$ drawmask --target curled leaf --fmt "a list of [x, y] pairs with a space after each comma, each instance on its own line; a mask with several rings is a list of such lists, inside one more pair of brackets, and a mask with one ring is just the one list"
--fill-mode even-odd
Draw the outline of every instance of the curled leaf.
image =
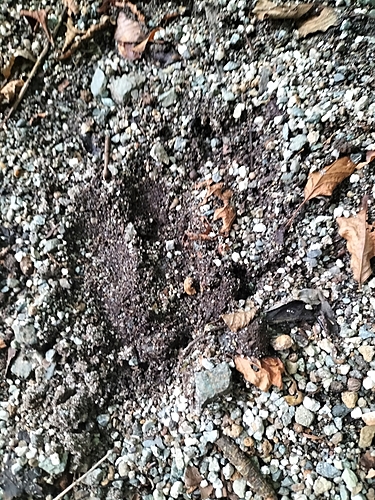
[[240, 330], [249, 324], [254, 318], [257, 312], [257, 308], [253, 307], [248, 311], [240, 310], [233, 313], [220, 315], [221, 317], [228, 327], [232, 332], [236, 332]]
[[339, 226], [339, 234], [347, 240], [347, 248], [351, 255], [351, 261], [350, 263], [354, 279], [361, 285], [369, 278], [372, 273], [370, 261], [375, 255], [375, 224], [369, 225], [367, 222], [367, 199], [363, 199], [362, 208], [356, 217], [351, 217], [347, 218], [341, 217], [336, 219]]
[[308, 11], [312, 9], [313, 5], [312, 3], [300, 4], [278, 5], [270, 1], [266, 0], [259, 0], [256, 5], [252, 12], [256, 15], [259, 20], [263, 20], [267, 18], [274, 19], [298, 19], [305, 15]]
[[284, 366], [281, 360], [277, 358], [264, 358], [260, 360], [240, 357], [235, 357], [235, 363], [236, 369], [242, 373], [245, 379], [266, 393], [273, 384], [282, 390], [282, 375], [284, 372]]
[[294, 395], [288, 395], [284, 397], [284, 398], [288, 405], [292, 406], [296, 406], [300, 405], [303, 401], [304, 397], [303, 393], [300, 391], [296, 391], [298, 392]]
[[0, 94], [0, 103], [1, 105], [4, 101], [7, 105], [13, 102], [18, 92], [22, 87], [24, 85], [24, 81], [20, 79], [18, 80], [13, 80], [7, 84], [1, 89]]
[[185, 293], [188, 295], [195, 295], [197, 292], [194, 286], [194, 282], [193, 278], [189, 277], [187, 277], [184, 281], [184, 285], [183, 283]]
[[298, 31], [300, 36], [304, 37], [309, 34], [314, 33], [319, 31], [324, 32], [328, 30], [331, 27], [337, 24], [337, 15], [334, 9], [330, 7], [324, 7], [318, 16], [316, 16], [306, 21], [299, 27]]

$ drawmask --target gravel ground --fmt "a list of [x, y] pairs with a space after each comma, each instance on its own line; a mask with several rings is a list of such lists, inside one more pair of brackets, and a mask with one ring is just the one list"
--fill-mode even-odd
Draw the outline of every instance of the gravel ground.
[[[365, 150], [375, 150], [375, 104], [374, 83], [375, 3], [371, 0], [357, 3], [341, 0], [329, 4], [337, 11], [338, 23], [324, 32], [301, 38], [292, 20], [260, 21], [252, 14], [253, 4], [244, 0], [187, 2], [180, 15], [168, 23], [138, 61], [127, 61], [118, 54], [112, 25], [81, 45], [65, 61], [56, 58], [64, 42], [64, 25], [21, 104], [0, 133], [0, 312], [0, 370], [0, 449], [2, 494], [4, 499], [54, 498], [106, 455], [106, 459], [65, 495], [64, 499], [127, 499], [160, 500], [198, 498], [261, 499], [262, 489], [236, 471], [236, 458], [222, 446], [221, 436], [228, 436], [254, 460], [262, 474], [257, 479], [273, 486], [274, 498], [301, 500], [316, 498], [374, 500], [375, 368], [374, 277], [361, 287], [353, 280], [349, 256], [335, 219], [357, 214], [364, 194], [370, 195], [369, 220], [375, 221], [373, 163], [344, 179], [332, 196], [309, 201], [297, 217], [281, 245], [275, 236], [302, 200], [307, 176], [346, 154], [357, 160]], [[254, 332], [231, 334], [219, 316], [255, 303], [262, 312], [296, 297], [305, 289], [320, 290], [331, 305], [339, 328], [335, 335], [318, 323], [285, 326], [292, 345], [278, 354], [287, 369], [282, 390], [273, 386], [267, 393], [244, 381], [233, 363], [234, 354], [257, 354], [251, 343]], [[19, 10], [47, 7], [45, 1], [24, 4], [3, 0], [0, 7], [0, 62], [3, 69], [17, 50], [14, 77], [26, 78], [45, 44], [45, 34], [40, 30], [33, 34]], [[164, 15], [178, 10], [179, 4], [151, 1], [137, 4], [151, 28], [159, 25]], [[74, 22], [80, 31], [100, 22], [99, 2], [80, 0]], [[231, 189], [230, 204], [237, 211], [234, 223], [214, 215], [222, 206], [225, 189]], [[207, 197], [207, 180], [223, 184], [218, 197]], [[109, 170], [103, 179], [105, 135], [110, 137]], [[52, 29], [60, 15], [58, 1], [49, 14]], [[258, 354], [268, 349], [268, 338], [256, 338]], [[291, 386], [298, 391], [298, 401], [290, 399]], [[1, 104], [0, 121], [10, 108]], [[110, 8], [114, 18], [122, 8]]]

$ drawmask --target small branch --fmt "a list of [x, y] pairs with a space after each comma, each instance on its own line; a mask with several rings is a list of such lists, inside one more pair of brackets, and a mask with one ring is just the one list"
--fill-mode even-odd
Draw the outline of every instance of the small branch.
[[110, 137], [107, 133], [105, 136], [104, 158], [103, 175], [103, 179], [108, 182], [111, 179], [112, 175], [108, 167], [109, 163], [110, 154], [111, 142]]
[[[27, 91], [29, 87], [31, 82], [37, 71], [43, 62], [48, 52], [50, 45], [50, 43], [48, 39], [43, 50], [39, 56], [25, 83], [22, 88], [17, 99], [2, 122], [0, 126], [3, 127], [7, 124], [6, 123], [14, 113], [18, 107]], [[63, 22], [67, 9], [65, 6], [62, 11], [58, 22], [53, 32], [53, 40], [57, 35]]]
[[71, 484], [64, 490], [53, 499], [54, 500], [58, 500], [62, 499], [65, 495], [67, 493], [72, 489], [84, 479], [94, 470], [102, 463], [107, 459], [112, 452], [112, 450], [109, 450], [105, 456], [103, 457], [95, 464], [85, 473], [79, 478]]

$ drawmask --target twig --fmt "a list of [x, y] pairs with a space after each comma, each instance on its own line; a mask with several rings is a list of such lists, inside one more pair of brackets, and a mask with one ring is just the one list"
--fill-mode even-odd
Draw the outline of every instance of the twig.
[[111, 142], [109, 134], [105, 134], [104, 158], [103, 175], [103, 179], [108, 182], [111, 179], [112, 175], [108, 167], [109, 162], [110, 152]]
[[[50, 46], [50, 42], [51, 41], [47, 40], [43, 50], [39, 56], [25, 83], [22, 88], [17, 99], [2, 122], [0, 126], [4, 127], [6, 123], [16, 110], [21, 102], [29, 87], [31, 82], [37, 71], [43, 62], [48, 52]], [[65, 6], [62, 11], [58, 22], [53, 32], [53, 40], [57, 35], [63, 22], [67, 9]]]
[[85, 478], [102, 463], [107, 459], [112, 452], [112, 450], [109, 450], [105, 456], [103, 457], [95, 464], [85, 473], [75, 481], [72, 483], [64, 490], [53, 499], [54, 500], [58, 500], [62, 499], [65, 495], [67, 493], [83, 480]]
[[277, 495], [273, 489], [250, 459], [232, 440], [225, 436], [221, 436], [216, 442], [216, 445], [221, 449], [224, 455], [244, 478], [253, 490], [255, 492], [267, 500], [277, 500]]

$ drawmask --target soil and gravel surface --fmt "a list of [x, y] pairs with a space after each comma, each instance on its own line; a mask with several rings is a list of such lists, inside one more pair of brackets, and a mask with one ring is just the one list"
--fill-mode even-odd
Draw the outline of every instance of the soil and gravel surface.
[[[166, 23], [138, 61], [127, 61], [119, 55], [114, 37], [116, 17], [121, 10], [136, 19], [125, 5], [98, 10], [101, 1], [76, 0], [77, 11], [68, 12], [77, 30], [85, 31], [108, 15], [115, 20], [79, 46], [70, 57], [59, 59], [64, 42], [67, 16], [20, 105], [0, 131], [0, 462], [0, 493], [4, 499], [53, 499], [106, 455], [105, 459], [68, 492], [64, 499], [127, 499], [160, 500], [199, 498], [259, 499], [272, 498], [303, 500], [310, 498], [374, 500], [375, 368], [374, 277], [360, 287], [354, 279], [345, 240], [339, 236], [336, 218], [356, 215], [364, 196], [369, 195], [369, 222], [375, 222], [373, 162], [352, 174], [331, 195], [306, 202], [281, 242], [280, 231], [301, 202], [309, 173], [324, 168], [344, 155], [359, 163], [367, 150], [375, 150], [375, 105], [374, 82], [375, 12], [372, 0], [354, 3], [343, 0], [331, 2], [339, 20], [326, 31], [300, 37], [295, 20], [258, 20], [252, 12], [255, 3], [239, 0], [168, 2], [136, 2], [150, 29]], [[61, 16], [61, 2], [2, 0], [0, 7], [0, 65], [3, 70], [15, 56], [11, 79], [26, 79], [47, 41], [42, 29], [33, 32], [19, 10], [49, 8], [51, 32]], [[278, 356], [286, 366], [282, 389], [272, 386], [267, 393], [244, 381], [233, 361], [238, 356]], [[235, 334], [227, 328], [220, 315], [256, 306], [259, 312], [254, 322]], [[268, 310], [299, 298], [308, 303], [298, 322], [290, 319], [297, 301], [281, 311], [289, 317], [266, 316]], [[285, 350], [274, 352], [270, 341], [280, 333], [289, 336]], [[12, 104], [1, 98], [0, 121], [5, 118]], [[332, 308], [330, 319], [320, 314], [320, 301]], [[109, 170], [102, 179], [107, 135]], [[243, 450], [255, 461], [244, 465]], [[165, 14], [180, 13], [166, 22]], [[7, 83], [2, 72], [1, 89]]]

